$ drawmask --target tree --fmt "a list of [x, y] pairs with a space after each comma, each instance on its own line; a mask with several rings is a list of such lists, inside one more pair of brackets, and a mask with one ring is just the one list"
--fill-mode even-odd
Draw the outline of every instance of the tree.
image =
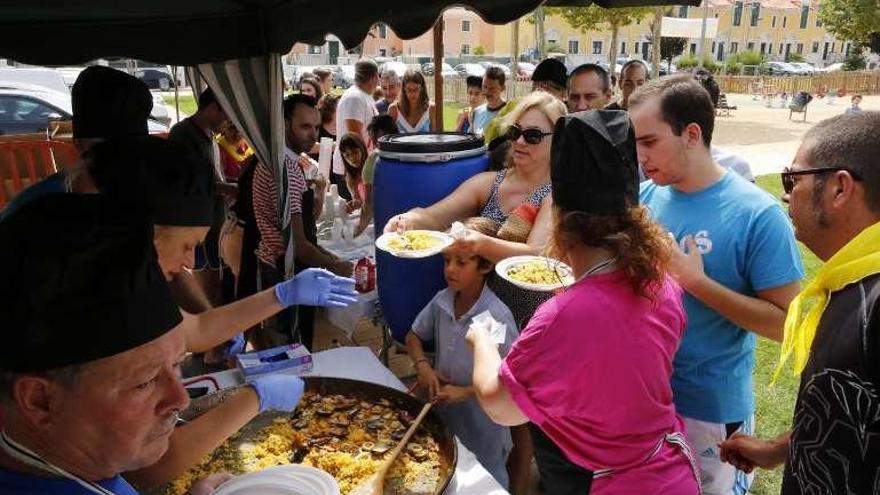
[[545, 51], [546, 54], [555, 53], [562, 53], [563, 49], [561, 45], [560, 45], [556, 42], [550, 42], [546, 44]]
[[478, 56], [482, 56], [486, 54], [486, 49], [481, 45], [476, 45], [473, 50], [473, 55]]
[[[688, 42], [688, 38], [672, 37], [664, 37], [660, 36], [660, 59], [667, 61], [667, 64], [671, 64], [672, 59], [683, 54]], [[652, 46], [655, 46], [654, 32], [658, 29], [657, 15], [651, 25], [652, 34], [648, 39], [652, 44]], [[654, 61], [654, 65], [659, 68], [659, 61]]]
[[839, 39], [851, 41], [855, 44], [863, 46], [870, 46], [880, 32], [880, 9], [876, 0], [823, 0], [820, 5], [818, 16], [824, 24], [826, 29]]
[[545, 13], [562, 16], [573, 28], [579, 29], [583, 33], [596, 28], [601, 25], [607, 24], [611, 31], [611, 44], [609, 55], [610, 73], [614, 74], [617, 56], [619, 29], [643, 18], [651, 12], [651, 8], [641, 7], [611, 8], [604, 8], [593, 5], [586, 7], [544, 7]]

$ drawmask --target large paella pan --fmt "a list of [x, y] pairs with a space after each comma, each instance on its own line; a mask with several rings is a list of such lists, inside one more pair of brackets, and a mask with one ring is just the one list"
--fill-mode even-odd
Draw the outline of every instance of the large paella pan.
[[[226, 471], [236, 474], [259, 471], [268, 467], [294, 463], [312, 466], [330, 472], [340, 485], [341, 495], [345, 495], [376, 470], [424, 405], [421, 401], [400, 391], [377, 384], [341, 378], [309, 377], [306, 381], [306, 393], [294, 413], [264, 413], [257, 417], [195, 467], [171, 483], [163, 493], [170, 495], [185, 493], [192, 481], [213, 472]], [[457, 461], [457, 451], [454, 437], [432, 410], [427, 416], [392, 468], [386, 481], [385, 493], [391, 495], [438, 495], [444, 492], [453, 475]]]

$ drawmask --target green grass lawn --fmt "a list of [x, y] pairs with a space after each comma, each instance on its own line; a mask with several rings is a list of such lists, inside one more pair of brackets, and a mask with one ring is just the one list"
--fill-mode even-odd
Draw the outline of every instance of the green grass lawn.
[[[758, 436], [765, 438], [775, 436], [789, 429], [796, 397], [799, 380], [788, 371], [784, 372], [775, 384], [771, 383], [779, 356], [779, 344], [759, 337], [756, 355], [756, 363], [754, 375], [756, 399], [756, 426]], [[782, 470], [778, 469], [774, 471], [759, 471], [751, 492], [757, 495], [774, 495], [780, 493]], [[780, 179], [778, 174], [757, 177], [757, 185], [767, 191], [778, 199], [782, 192]], [[822, 263], [802, 245], [799, 245], [808, 281]], [[458, 104], [448, 103], [444, 105], [444, 122], [446, 131], [452, 129], [456, 121], [457, 113], [462, 106]], [[191, 115], [196, 109], [195, 102], [190, 94], [182, 95], [180, 99], [181, 111]], [[173, 97], [166, 97], [166, 101], [173, 108]]]

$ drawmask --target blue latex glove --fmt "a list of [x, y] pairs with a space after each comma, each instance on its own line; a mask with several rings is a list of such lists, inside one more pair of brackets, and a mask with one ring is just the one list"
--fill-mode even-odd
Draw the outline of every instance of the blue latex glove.
[[286, 374], [271, 374], [258, 377], [247, 382], [256, 391], [259, 401], [259, 413], [270, 411], [292, 412], [299, 402], [304, 392], [304, 381], [297, 376]]
[[285, 307], [296, 305], [333, 307], [344, 307], [356, 302], [358, 294], [354, 288], [355, 281], [351, 278], [339, 277], [327, 270], [316, 268], [309, 268], [299, 273], [293, 278], [280, 283], [275, 286], [275, 294], [279, 302]]
[[220, 357], [225, 360], [235, 356], [243, 352], [247, 343], [243, 333], [238, 333], [233, 338], [226, 342], [222, 353]]

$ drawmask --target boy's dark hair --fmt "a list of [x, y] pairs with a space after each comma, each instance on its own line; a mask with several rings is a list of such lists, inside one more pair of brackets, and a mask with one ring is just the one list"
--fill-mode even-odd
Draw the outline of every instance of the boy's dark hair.
[[500, 67], [496, 66], [492, 66], [487, 69], [482, 79], [488, 79], [497, 81], [503, 88], [505, 85], [506, 77], [503, 71]]
[[608, 72], [599, 65], [591, 63], [585, 63], [574, 68], [569, 75], [568, 80], [569, 85], [573, 77], [581, 74], [594, 73], [598, 75], [602, 83], [602, 91], [607, 92], [610, 88], [611, 83]]
[[355, 63], [355, 83], [363, 83], [378, 75], [379, 70], [376, 62], [370, 59], [361, 59]]
[[288, 121], [291, 120], [297, 105], [305, 105], [312, 108], [316, 108], [316, 100], [310, 96], [302, 94], [292, 94], [283, 99], [283, 118]]
[[710, 148], [712, 135], [714, 129], [715, 107], [707, 90], [690, 75], [680, 74], [662, 77], [649, 82], [637, 89], [629, 99], [629, 105], [630, 111], [650, 100], [655, 98], [659, 99], [661, 115], [664, 122], [671, 126], [674, 134], [680, 136], [684, 129], [691, 123], [697, 124], [701, 128], [703, 144]]
[[482, 89], [482, 80], [479, 76], [475, 76], [471, 75], [466, 78], [466, 87], [469, 88], [473, 87]]
[[385, 135], [398, 134], [399, 132], [398, 128], [393, 118], [387, 114], [374, 116], [367, 128], [369, 134], [375, 145], [379, 134]]
[[219, 105], [218, 101], [214, 92], [211, 88], [207, 88], [199, 95], [198, 102], [198, 109], [200, 110], [206, 107], [212, 103], [216, 103]]

